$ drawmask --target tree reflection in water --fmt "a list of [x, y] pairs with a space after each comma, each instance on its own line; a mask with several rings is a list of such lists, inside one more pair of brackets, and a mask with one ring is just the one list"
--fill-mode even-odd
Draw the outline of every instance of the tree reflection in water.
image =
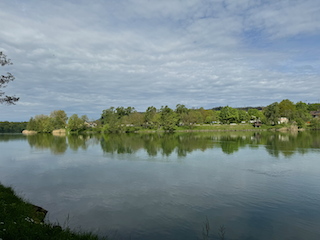
[[268, 132], [217, 132], [195, 133], [156, 133], [134, 134], [99, 134], [79, 135], [75, 134], [64, 136], [54, 136], [51, 134], [38, 134], [25, 136], [12, 134], [0, 135], [0, 141], [6, 141], [27, 140], [29, 144], [32, 148], [43, 150], [49, 148], [52, 154], [63, 154], [69, 148], [74, 151], [78, 151], [79, 149], [86, 150], [91, 145], [100, 145], [104, 153], [113, 154], [132, 154], [143, 148], [150, 157], [154, 157], [160, 154], [166, 158], [176, 153], [178, 157], [184, 157], [188, 154], [198, 150], [203, 151], [214, 148], [221, 148], [222, 152], [226, 154], [232, 154], [245, 147], [254, 148], [264, 147], [269, 154], [274, 157], [284, 156], [289, 157], [296, 153], [305, 154], [313, 148], [320, 148], [320, 131], [309, 131], [292, 133], [288, 132], [284, 133]]

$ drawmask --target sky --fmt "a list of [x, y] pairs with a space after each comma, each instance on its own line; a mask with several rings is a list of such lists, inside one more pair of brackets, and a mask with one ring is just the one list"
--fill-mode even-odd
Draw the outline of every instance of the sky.
[[0, 67], [0, 74], [5, 75], [8, 71], [16, 78], [3, 90], [7, 96], [15, 95], [21, 99], [15, 106], [0, 105], [0, 121], [26, 121], [38, 114], [49, 115], [52, 110], [64, 110], [70, 118], [71, 114], [86, 115], [91, 119], [98, 119], [104, 109], [121, 106], [126, 107], [131, 106], [142, 113], [150, 106], [160, 107], [167, 105], [174, 110], [178, 103], [190, 108], [203, 107], [207, 109], [220, 106], [242, 107], [249, 106], [266, 106], [274, 102], [289, 99], [295, 103], [299, 101], [314, 103], [319, 102], [320, 78], [320, 0], [314, 0], [181, 0], [107, 0], [103, 1], [65, 0], [48, 1], [18, 0], [0, 0], [0, 50], [9, 57], [14, 65]]

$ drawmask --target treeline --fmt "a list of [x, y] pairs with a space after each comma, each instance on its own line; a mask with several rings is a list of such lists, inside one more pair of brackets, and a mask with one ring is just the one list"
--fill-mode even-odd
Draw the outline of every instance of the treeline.
[[[90, 127], [88, 123], [89, 121], [88, 117], [85, 115], [80, 116], [79, 118], [77, 114], [73, 114], [70, 118], [68, 118], [66, 113], [62, 110], [54, 110], [56, 111], [52, 111], [50, 115], [37, 115], [33, 118], [34, 117], [31, 117], [27, 125], [26, 129], [31, 131], [35, 131], [39, 133], [49, 133], [57, 129], [67, 129], [70, 131], [81, 131], [86, 130]], [[96, 126], [98, 126], [100, 122], [98, 121], [94, 121], [96, 122]]]
[[279, 103], [275, 102], [262, 109], [258, 108], [252, 108], [247, 111], [226, 106], [219, 108], [221, 110], [206, 110], [202, 107], [197, 109], [189, 109], [184, 105], [180, 104], [176, 105], [176, 109], [172, 109], [167, 106], [157, 109], [153, 106], [148, 107], [146, 112], [140, 113], [136, 111], [131, 107], [126, 108], [122, 107], [115, 108], [111, 107], [103, 111], [100, 119], [104, 132], [130, 132], [143, 128], [152, 130], [156, 130], [161, 128], [164, 130], [173, 131], [178, 128], [184, 128], [191, 129], [197, 124], [207, 124], [220, 123], [224, 124], [237, 123], [246, 123], [250, 121], [258, 121], [267, 125], [278, 125], [280, 117], [287, 117], [290, 123], [295, 122], [299, 128], [304, 127], [307, 122], [311, 120], [311, 125], [316, 128], [320, 128], [319, 118], [313, 120], [310, 111], [320, 110], [320, 104], [307, 104], [300, 101], [295, 104], [289, 100], [285, 99]]
[[68, 120], [67, 114], [62, 110], [56, 110], [52, 112], [51, 112], [50, 116], [42, 114], [41, 115], [37, 115], [33, 118], [34, 117], [31, 117], [27, 125], [27, 130], [34, 131], [41, 133], [47, 133], [51, 132], [56, 129], [65, 129], [66, 125], [66, 121]]
[[20, 133], [24, 130], [27, 129], [27, 122], [10, 122], [6, 121], [4, 122], [0, 122], [0, 133]]
[[258, 121], [267, 125], [278, 125], [280, 117], [287, 117], [290, 123], [295, 122], [299, 128], [304, 127], [310, 120], [312, 128], [320, 128], [320, 123], [319, 118], [313, 119], [309, 111], [315, 111], [320, 109], [320, 104], [307, 104], [300, 101], [295, 104], [286, 98], [279, 103], [275, 102], [261, 109], [261, 107], [251, 108], [246, 111], [245, 110], [233, 108], [229, 106], [219, 107], [220, 110], [211, 109], [207, 110], [202, 107], [197, 109], [193, 108], [189, 109], [184, 104], [177, 104], [175, 109], [172, 109], [167, 106], [162, 106], [159, 110], [153, 106], [148, 107], [145, 112], [137, 112], [134, 107], [111, 107], [103, 111], [99, 120], [89, 122], [88, 116], [84, 115], [80, 117], [76, 114], [72, 115], [69, 119], [63, 110], [56, 110], [51, 112], [50, 116], [44, 115], [38, 115], [28, 121], [27, 129], [39, 132], [51, 132], [56, 129], [66, 128], [72, 132], [80, 132], [88, 129], [101, 132], [132, 132], [143, 129], [150, 130], [160, 130], [173, 131], [177, 129], [191, 129], [198, 124], [213, 124], [220, 123], [224, 124], [237, 123], [247, 123], [250, 121]]

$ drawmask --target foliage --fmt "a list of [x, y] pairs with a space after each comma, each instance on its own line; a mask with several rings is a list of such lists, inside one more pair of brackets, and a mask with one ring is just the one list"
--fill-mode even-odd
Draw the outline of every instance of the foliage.
[[296, 118], [295, 120], [297, 124], [298, 128], [304, 128], [306, 124], [304, 120], [300, 118]]
[[68, 118], [66, 112], [62, 110], [55, 110], [51, 112], [50, 117], [53, 121], [53, 128], [56, 129], [64, 129], [66, 126]]
[[267, 106], [264, 110], [264, 115], [266, 118], [266, 123], [274, 125], [276, 125], [278, 124], [278, 120], [280, 116], [279, 108], [279, 104], [276, 102], [273, 103]]
[[[9, 96], [1, 97], [6, 93], [2, 91], [0, 91], [0, 102], [1, 104], [4, 103], [8, 105], [14, 104], [20, 99], [14, 96]], [[0, 75], [0, 89], [2, 88], [6, 88], [8, 83], [15, 80], [14, 76], [12, 74], [8, 72], [6, 76], [4, 75]], [[12, 65], [11, 60], [12, 59], [7, 59], [7, 56], [1, 52], [0, 53], [0, 65], [3, 66], [8, 65]]]
[[167, 106], [163, 107], [163, 105], [160, 110], [161, 122], [162, 127], [163, 125], [163, 129], [171, 132], [175, 129], [177, 124], [178, 120], [176, 113], [171, 109]]
[[310, 123], [311, 128], [314, 129], [320, 129], [320, 118], [313, 118]]
[[33, 118], [34, 117], [31, 117], [27, 125], [27, 130], [35, 131], [41, 133], [47, 133], [51, 132], [56, 129], [65, 129], [66, 125], [66, 122], [68, 118], [66, 114], [63, 110], [56, 110], [52, 112], [51, 112], [50, 116], [42, 114], [41, 115], [37, 115]]
[[24, 130], [27, 129], [27, 122], [10, 122], [6, 121], [4, 122], [0, 122], [0, 133], [20, 133]]
[[148, 107], [144, 115], [144, 123], [146, 127], [150, 128], [154, 128], [156, 118], [155, 117], [156, 113], [157, 115], [157, 109], [153, 106], [149, 106], [151, 107]]
[[188, 112], [183, 114], [181, 118], [181, 122], [186, 126], [190, 127], [192, 129], [194, 124], [201, 121], [202, 119], [202, 117], [201, 113], [195, 110], [192, 110]]
[[257, 109], [253, 108], [251, 109], [249, 109], [248, 112], [249, 116], [251, 120], [259, 120], [260, 118], [260, 121], [263, 115], [263, 113]]
[[287, 117], [289, 120], [293, 118], [293, 115], [296, 109], [294, 103], [292, 102], [288, 99], [283, 99], [279, 104], [279, 111], [280, 117]]
[[313, 104], [309, 104], [308, 107], [308, 111], [319, 111], [320, 109], [320, 103], [315, 103]]
[[246, 122], [250, 120], [250, 116], [249, 115], [246, 111], [242, 110], [238, 110], [239, 120], [240, 121], [246, 121]]
[[223, 107], [220, 112], [220, 121], [223, 123], [237, 123], [239, 120], [239, 114], [237, 110], [232, 108], [233, 107], [225, 106], [227, 107]]
[[85, 129], [85, 125], [84, 123], [87, 118], [86, 115], [84, 115], [79, 118], [77, 114], [73, 114], [69, 119], [68, 124], [68, 129], [71, 131], [76, 131], [83, 130]]

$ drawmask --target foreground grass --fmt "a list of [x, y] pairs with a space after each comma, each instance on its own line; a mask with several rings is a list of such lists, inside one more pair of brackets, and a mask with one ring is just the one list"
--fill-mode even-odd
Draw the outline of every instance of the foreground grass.
[[61, 239], [78, 240], [82, 239], [97, 240], [101, 238], [89, 232], [74, 232], [68, 228], [62, 229], [58, 224], [54, 224], [44, 221], [45, 213], [36, 211], [35, 206], [25, 201], [16, 195], [11, 187], [5, 187], [0, 182], [0, 239], [5, 240], [10, 240], [12, 239], [17, 240], [22, 239], [26, 240], [37, 239], [41, 240], [44, 239]]

